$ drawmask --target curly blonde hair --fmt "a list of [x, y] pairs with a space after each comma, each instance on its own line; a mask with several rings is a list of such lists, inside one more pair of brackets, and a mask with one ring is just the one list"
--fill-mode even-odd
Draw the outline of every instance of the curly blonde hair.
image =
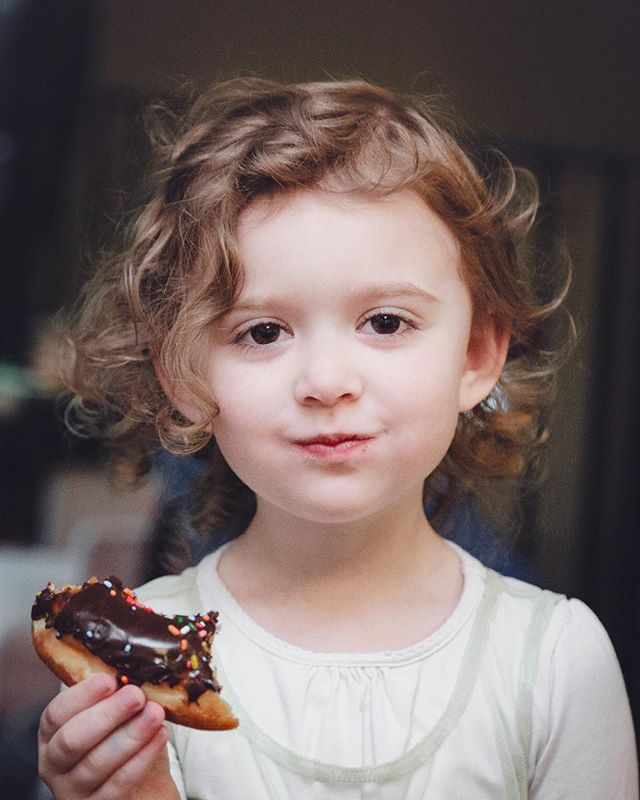
[[[455, 437], [443, 462], [425, 482], [425, 497], [454, 501], [464, 491], [481, 497], [486, 485], [520, 475], [533, 462], [546, 435], [543, 413], [552, 396], [558, 353], [543, 346], [542, 323], [561, 305], [562, 291], [553, 299], [539, 297], [526, 256], [525, 240], [538, 210], [536, 180], [496, 152], [480, 163], [458, 143], [451, 124], [432, 98], [403, 96], [361, 80], [286, 84], [255, 78], [230, 80], [197, 97], [178, 124], [172, 118], [157, 139], [161, 157], [149, 200], [130, 227], [124, 251], [101, 267], [86, 287], [68, 329], [65, 379], [73, 394], [69, 407], [69, 424], [78, 433], [109, 438], [120, 473], [134, 480], [148, 469], [159, 442], [172, 453], [188, 454], [209, 446], [211, 470], [199, 515], [201, 524], [219, 523], [230, 511], [241, 484], [221, 457], [209, 432], [218, 407], [203, 377], [203, 360], [212, 323], [230, 309], [241, 291], [243, 274], [236, 234], [239, 215], [257, 198], [301, 187], [321, 186], [333, 191], [379, 196], [407, 188], [415, 191], [446, 225], [459, 244], [464, 274], [473, 300], [474, 325], [481, 326], [490, 316], [512, 334], [505, 368], [491, 396], [460, 417]], [[156, 372], [166, 375], [198, 410], [197, 421], [186, 419], [165, 395]]]

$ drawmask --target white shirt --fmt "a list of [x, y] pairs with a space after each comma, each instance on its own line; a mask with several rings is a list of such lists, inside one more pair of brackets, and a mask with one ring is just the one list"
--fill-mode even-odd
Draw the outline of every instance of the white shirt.
[[169, 724], [172, 773], [182, 797], [192, 800], [351, 800], [490, 800], [526, 798], [536, 800], [638, 800], [638, 779], [633, 728], [624, 682], [610, 641], [598, 618], [582, 603], [496, 574], [459, 547], [465, 585], [457, 607], [445, 623], [425, 640], [401, 650], [372, 653], [314, 653], [283, 641], [262, 628], [245, 613], [218, 577], [217, 563], [224, 546], [181, 575], [159, 578], [138, 591], [142, 600], [162, 613], [187, 614], [210, 609], [220, 611], [220, 626], [214, 641], [214, 660], [223, 695], [241, 722], [233, 731], [207, 732]]

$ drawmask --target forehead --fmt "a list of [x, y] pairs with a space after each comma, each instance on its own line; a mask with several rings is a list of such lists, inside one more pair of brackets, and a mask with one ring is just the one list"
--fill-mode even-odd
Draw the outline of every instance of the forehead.
[[330, 192], [319, 189], [303, 189], [259, 199], [240, 215], [238, 236], [247, 289], [252, 284], [272, 280], [279, 271], [291, 278], [339, 272], [345, 282], [368, 278], [389, 278], [413, 280], [420, 277], [459, 282], [461, 278], [459, 245], [446, 226], [415, 192], [406, 189], [378, 198], [359, 194]]

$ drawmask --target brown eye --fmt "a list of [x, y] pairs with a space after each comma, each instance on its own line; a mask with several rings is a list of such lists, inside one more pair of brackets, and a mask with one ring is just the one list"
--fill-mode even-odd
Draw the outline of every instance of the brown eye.
[[397, 332], [402, 324], [402, 320], [399, 316], [392, 314], [376, 314], [370, 318], [371, 326], [375, 333], [380, 334], [392, 334]]
[[276, 323], [269, 322], [265, 322], [253, 326], [249, 331], [250, 336], [256, 344], [263, 345], [274, 343], [278, 340], [281, 330], [281, 326]]

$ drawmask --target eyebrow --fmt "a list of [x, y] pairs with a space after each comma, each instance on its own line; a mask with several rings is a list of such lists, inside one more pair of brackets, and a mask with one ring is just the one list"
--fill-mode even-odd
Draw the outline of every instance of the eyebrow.
[[[368, 285], [359, 289], [351, 295], [351, 299], [358, 302], [372, 302], [389, 297], [411, 297], [430, 304], [440, 302], [436, 296], [410, 281], [397, 283]], [[235, 304], [229, 309], [229, 313], [239, 311], [258, 310], [277, 303], [287, 302], [288, 297], [280, 295], [268, 295], [260, 296], [249, 297]]]
[[431, 293], [411, 282], [407, 281], [387, 284], [378, 284], [364, 287], [355, 293], [356, 299], [379, 299], [385, 297], [409, 296], [431, 303], [435, 303], [439, 302], [438, 298]]

